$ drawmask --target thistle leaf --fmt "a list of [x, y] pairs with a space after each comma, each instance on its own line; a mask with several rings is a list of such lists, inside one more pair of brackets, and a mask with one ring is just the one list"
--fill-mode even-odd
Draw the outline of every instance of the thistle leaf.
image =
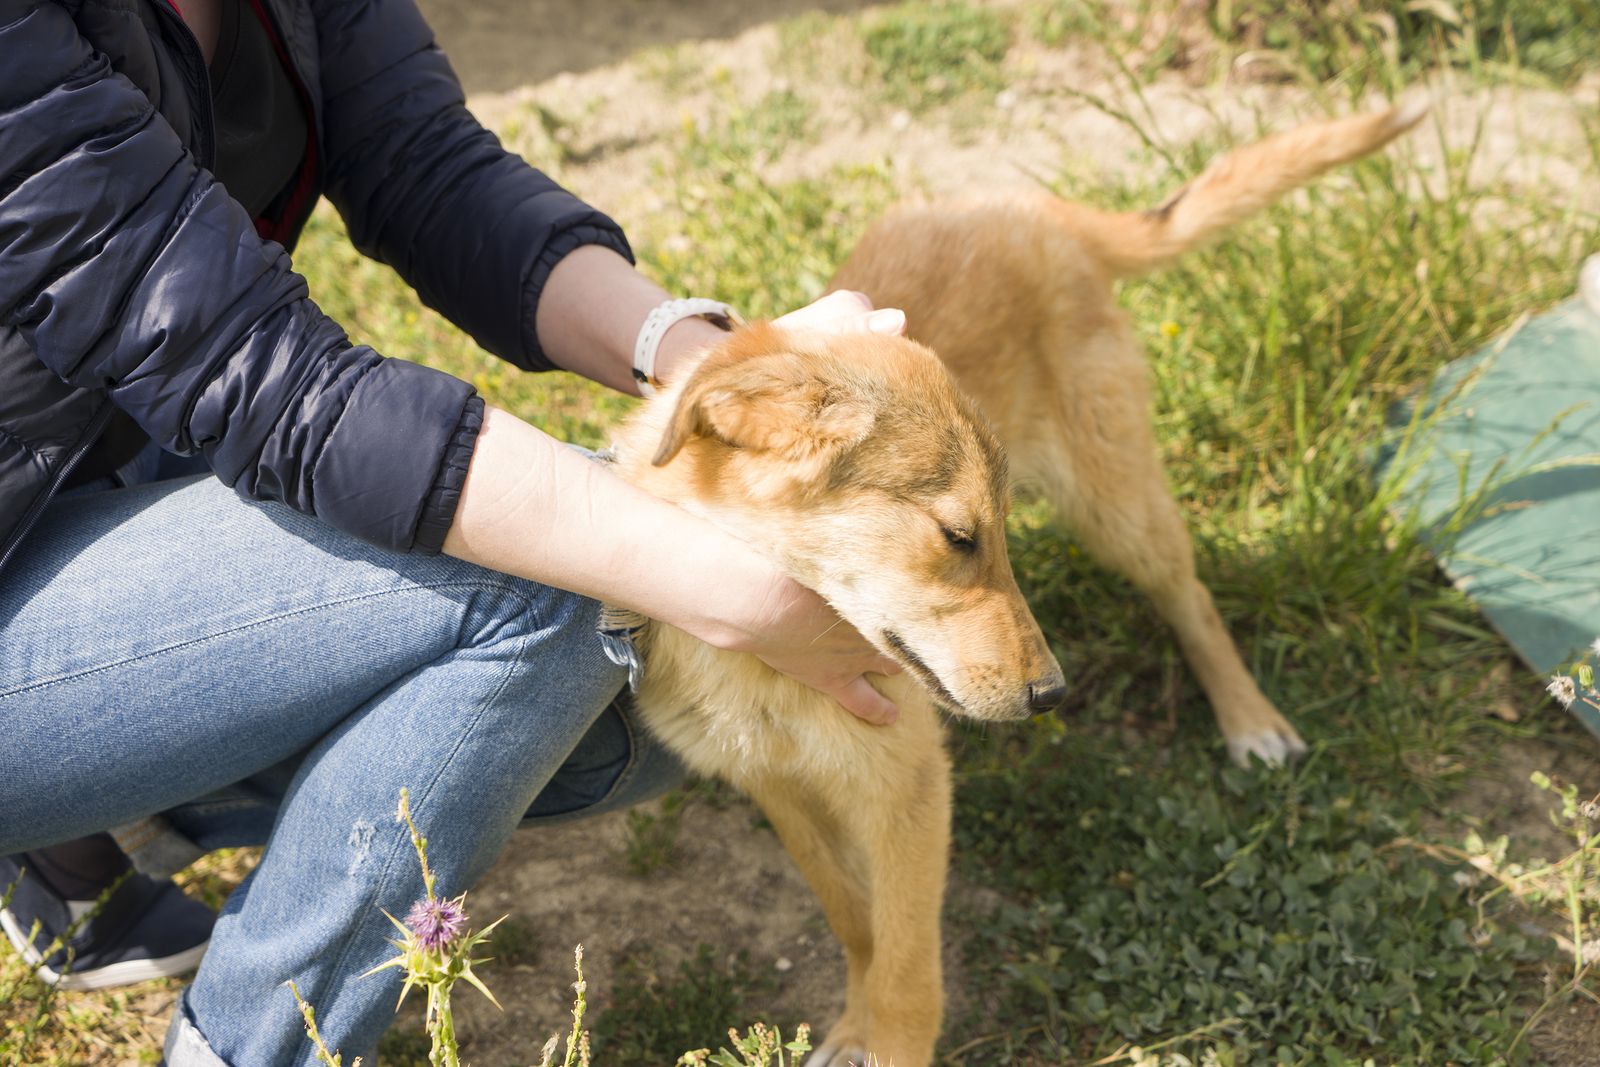
[[482, 981], [478, 978], [469, 965], [462, 973], [461, 977], [477, 989], [499, 1009], [503, 1011], [503, 1007], [494, 995]]

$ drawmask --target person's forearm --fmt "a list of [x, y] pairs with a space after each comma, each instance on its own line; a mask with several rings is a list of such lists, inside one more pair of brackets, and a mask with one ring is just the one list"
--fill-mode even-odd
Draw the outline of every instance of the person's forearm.
[[[569, 252], [553, 269], [541, 293], [534, 323], [541, 347], [556, 365], [623, 392], [638, 394], [631, 372], [634, 345], [642, 322], [653, 308], [672, 297], [635, 270], [625, 259], [606, 248], [590, 245]], [[727, 335], [704, 319], [690, 318], [673, 325], [662, 338], [655, 367], [657, 379], [669, 380], [675, 365], [688, 354], [715, 343]]]

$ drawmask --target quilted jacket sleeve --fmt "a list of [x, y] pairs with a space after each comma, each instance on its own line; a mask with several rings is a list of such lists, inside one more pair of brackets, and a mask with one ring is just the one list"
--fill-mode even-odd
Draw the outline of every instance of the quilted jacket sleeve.
[[308, 299], [306, 287], [279, 246], [259, 240], [246, 213], [195, 162], [143, 94], [86, 44], [61, 8], [38, 0], [0, 0], [0, 311], [0, 321], [18, 328], [45, 364], [71, 384], [103, 389], [163, 447], [182, 453], [203, 451], [218, 476], [246, 497], [282, 501], [370, 542], [396, 550], [436, 550], [450, 521], [482, 409], [469, 385], [443, 374], [357, 346]]
[[550, 369], [533, 330], [534, 313], [544, 281], [557, 261], [580, 244], [601, 244], [632, 260], [631, 252], [618, 225], [509, 153], [468, 113], [460, 84], [411, 0], [313, 0], [320, 53], [328, 195], [345, 219], [356, 247], [395, 268], [429, 304], [471, 334], [486, 349], [525, 369]]

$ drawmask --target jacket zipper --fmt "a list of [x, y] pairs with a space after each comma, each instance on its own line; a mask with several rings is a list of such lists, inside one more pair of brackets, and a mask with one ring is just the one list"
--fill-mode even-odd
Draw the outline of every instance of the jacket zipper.
[[15, 529], [0, 554], [0, 571], [4, 570], [7, 564], [40, 518], [50, 502], [56, 497], [65, 481], [76, 466], [95, 444], [115, 413], [115, 406], [107, 399], [94, 417], [74, 452], [58, 470], [47, 489], [36, 499], [29, 512]]

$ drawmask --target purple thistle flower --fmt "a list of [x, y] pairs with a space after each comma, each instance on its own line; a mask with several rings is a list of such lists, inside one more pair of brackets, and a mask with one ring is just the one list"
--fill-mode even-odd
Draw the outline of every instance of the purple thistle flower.
[[405, 924], [412, 932], [421, 946], [430, 950], [440, 949], [451, 943], [465, 931], [467, 916], [459, 900], [434, 899], [416, 901], [406, 916]]

